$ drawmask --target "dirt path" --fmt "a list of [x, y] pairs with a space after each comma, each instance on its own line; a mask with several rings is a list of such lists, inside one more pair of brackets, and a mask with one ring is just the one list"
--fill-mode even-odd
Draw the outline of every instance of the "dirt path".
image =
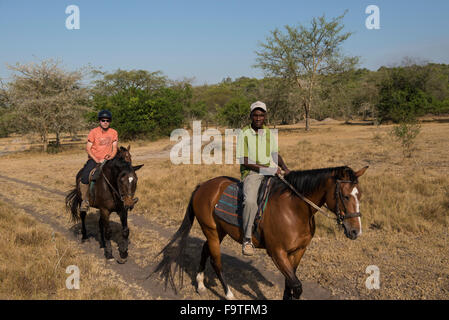
[[[190, 289], [181, 290], [181, 294], [175, 295], [171, 289], [164, 290], [164, 284], [160, 279], [153, 277], [146, 279], [157, 263], [154, 258], [145, 259], [145, 268], [138, 258], [148, 256], [144, 249], [133, 244], [131, 239], [129, 250], [130, 256], [127, 263], [123, 265], [115, 263], [106, 264], [110, 268], [122, 276], [124, 280], [133, 285], [138, 286], [157, 299], [223, 299], [222, 287], [213, 282], [214, 274], [209, 270], [206, 274], [206, 286], [211, 292], [207, 296], [201, 297], [194, 292], [196, 263], [199, 257], [200, 249], [204, 239], [191, 235], [186, 253], [187, 257], [185, 268], [190, 281], [184, 281], [184, 285]], [[261, 257], [256, 257], [249, 262], [238, 256], [227, 247], [222, 246], [223, 265], [227, 266], [232, 265], [232, 269], [239, 270], [243, 275], [230, 282], [231, 287], [238, 291], [241, 299], [263, 299], [267, 298], [259, 287], [259, 283], [270, 286], [276, 286], [281, 294], [284, 281], [283, 277], [279, 272], [275, 273], [265, 267]], [[29, 205], [20, 204], [11, 197], [0, 195], [0, 199], [11, 205], [21, 208], [41, 222], [48, 225], [57, 232], [65, 236], [70, 241], [80, 241], [80, 223], [68, 228], [62, 221], [62, 217], [57, 218], [57, 214], [44, 214]], [[169, 228], [148, 220], [140, 215], [131, 214], [129, 220], [132, 232], [137, 233], [144, 231], [152, 237], [165, 244], [177, 229]], [[24, 187], [35, 190], [36, 195], [57, 197], [62, 202], [66, 194], [59, 190], [0, 174], [0, 179], [4, 183], [14, 184], [14, 189], [19, 189]], [[90, 241], [81, 245], [84, 251], [95, 254], [98, 259], [104, 259], [103, 250], [99, 248], [99, 237], [97, 223], [99, 215], [90, 213], [86, 220]], [[337, 299], [329, 291], [312, 282], [303, 281], [303, 299]], [[121, 237], [121, 227], [119, 223], [111, 221], [111, 227], [113, 231], [113, 244], [117, 243]], [[118, 256], [117, 247], [113, 245], [114, 250], [114, 256]], [[192, 267], [191, 260], [195, 261]], [[226, 272], [231, 272], [229, 267]]]

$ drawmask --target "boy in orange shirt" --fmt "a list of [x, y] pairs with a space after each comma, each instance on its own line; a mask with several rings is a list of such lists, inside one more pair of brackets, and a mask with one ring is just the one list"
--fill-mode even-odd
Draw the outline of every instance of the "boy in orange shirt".
[[80, 211], [85, 212], [89, 209], [89, 173], [95, 168], [98, 163], [114, 158], [117, 152], [118, 138], [117, 130], [110, 128], [110, 123], [112, 120], [112, 115], [110, 111], [106, 110], [103, 110], [98, 113], [99, 126], [91, 130], [88, 136], [86, 149], [89, 158], [82, 170], [80, 188], [82, 199], [83, 200], [81, 204]]

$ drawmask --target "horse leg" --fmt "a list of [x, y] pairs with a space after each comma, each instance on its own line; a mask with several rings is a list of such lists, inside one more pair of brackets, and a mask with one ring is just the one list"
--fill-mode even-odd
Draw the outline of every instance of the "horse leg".
[[283, 300], [292, 300], [293, 298], [292, 292], [292, 288], [289, 287], [286, 277], [285, 279], [285, 283], [284, 287]]
[[[305, 249], [301, 249], [303, 250], [298, 250], [288, 255], [289, 260], [295, 274], [296, 276], [296, 271], [300, 261], [305, 251]], [[286, 278], [285, 281], [285, 287], [283, 296], [283, 300], [292, 300], [293, 298], [292, 289], [289, 285], [289, 284]]]
[[278, 250], [272, 253], [272, 259], [277, 267], [285, 277], [285, 282], [284, 299], [290, 299], [290, 292], [292, 292], [292, 296], [296, 299], [299, 299], [302, 293], [302, 284], [298, 278], [297, 278], [295, 273], [296, 267], [293, 267], [287, 254], [286, 250]]
[[85, 224], [86, 212], [82, 211], [81, 210], [80, 214], [82, 225], [82, 237], [81, 242], [85, 242], [88, 238], [87, 236], [87, 232]]
[[125, 209], [120, 212], [120, 218], [122, 226], [122, 236], [123, 238], [122, 243], [119, 247], [120, 258], [119, 262], [121, 263], [125, 263], [127, 259], [128, 255], [128, 247], [129, 229], [127, 223], [128, 210]]
[[204, 271], [206, 267], [206, 263], [208, 258], [209, 258], [210, 254], [208, 243], [208, 241], [205, 241], [203, 245], [201, 256], [200, 264], [196, 278], [197, 284], [197, 291], [200, 295], [201, 294], [205, 293], [206, 289], [204, 285]]
[[104, 252], [106, 259], [110, 261], [113, 260], [112, 249], [111, 243], [112, 231], [110, 227], [109, 220], [110, 213], [109, 211], [104, 209], [100, 209], [100, 222], [103, 228], [102, 227], [103, 230], [102, 239], [104, 243]]
[[105, 248], [105, 244], [104, 231], [104, 222], [100, 213], [99, 223], [100, 239], [100, 248]]
[[220, 244], [225, 235], [224, 233], [219, 234], [217, 230], [213, 230], [216, 232], [206, 232], [207, 241], [211, 258], [211, 264], [217, 275], [222, 285], [226, 295], [226, 300], [234, 300], [235, 298], [229, 286], [227, 285], [222, 272], [221, 254], [220, 249]]

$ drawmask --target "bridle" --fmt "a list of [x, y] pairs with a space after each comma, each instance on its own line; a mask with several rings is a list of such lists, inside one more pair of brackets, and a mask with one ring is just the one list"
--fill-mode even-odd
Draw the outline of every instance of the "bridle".
[[[334, 211], [332, 211], [336, 214], [337, 218], [337, 223], [341, 225], [345, 219], [349, 219], [352, 218], [361, 217], [361, 212], [347, 213], [347, 209], [344, 203], [343, 195], [341, 191], [341, 187], [340, 184], [342, 183], [346, 183], [357, 184], [357, 182], [356, 181], [346, 180], [341, 180], [337, 179], [336, 182], [335, 193], [336, 207]], [[343, 205], [343, 210], [344, 214], [342, 214], [340, 209], [339, 207], [339, 203], [338, 198], [340, 199]]]
[[[124, 202], [124, 198], [120, 192], [116, 190], [104, 174], [103, 170], [102, 173], [101, 171], [102, 175], [108, 185], [112, 190], [115, 195], [119, 198], [122, 203]], [[132, 199], [133, 197], [132, 193], [127, 195]], [[118, 183], [117, 184], [118, 186]]]
[[[350, 213], [346, 213], [347, 211], [346, 206], [345, 206], [340, 184], [343, 183], [348, 183], [357, 184], [357, 182], [349, 180], [344, 180], [336, 179], [335, 193], [336, 207], [333, 211], [326, 207], [326, 208], [337, 216], [336, 220], [338, 224], [342, 225], [345, 219], [348, 219], [357, 217], [361, 217], [361, 212]], [[304, 201], [321, 213], [330, 219], [335, 219], [328, 215], [326, 211], [321, 208], [298, 192], [282, 175], [277, 175], [294, 193]], [[338, 199], [340, 199], [343, 204], [343, 214], [339, 207], [339, 203]]]

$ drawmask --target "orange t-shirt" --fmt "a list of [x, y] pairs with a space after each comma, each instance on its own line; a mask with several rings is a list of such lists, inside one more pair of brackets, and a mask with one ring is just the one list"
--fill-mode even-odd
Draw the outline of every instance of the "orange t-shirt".
[[113, 150], [112, 146], [113, 142], [118, 141], [118, 135], [117, 131], [111, 128], [105, 131], [99, 126], [90, 131], [88, 135], [88, 139], [87, 140], [93, 144], [91, 150], [93, 155], [100, 161], [104, 160], [104, 157], [108, 154], [112, 154], [112, 150]]

